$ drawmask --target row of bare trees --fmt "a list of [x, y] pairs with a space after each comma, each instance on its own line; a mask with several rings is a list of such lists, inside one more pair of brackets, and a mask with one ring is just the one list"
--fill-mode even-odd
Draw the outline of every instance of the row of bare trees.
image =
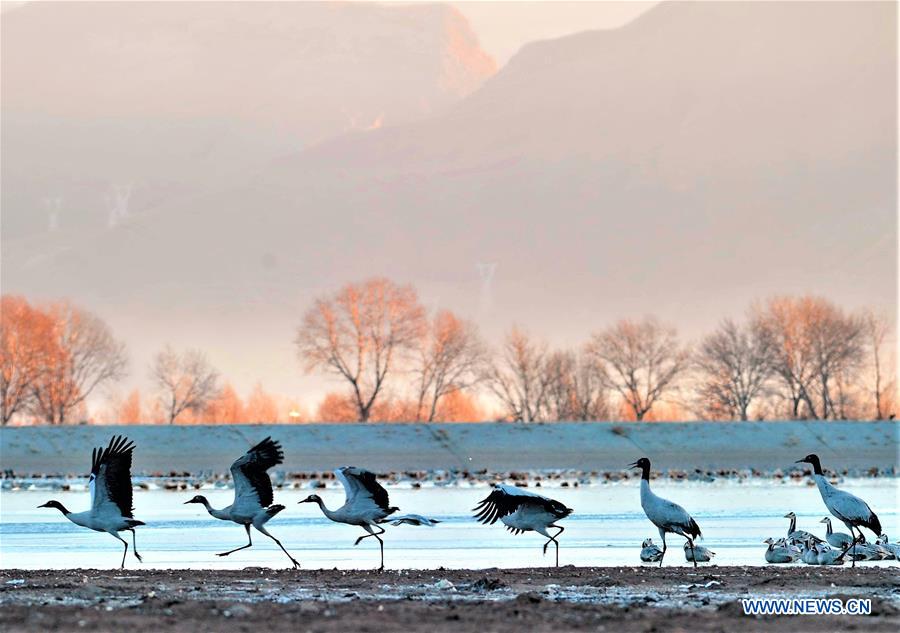
[[324, 371], [347, 382], [355, 420], [368, 421], [382, 400], [397, 396], [386, 387], [392, 377], [414, 392], [415, 407], [407, 408], [409, 419], [438, 420], [441, 400], [454, 393], [486, 394], [500, 407], [499, 418], [516, 421], [627, 419], [638, 420], [689, 417], [744, 420], [764, 417], [829, 419], [857, 417], [885, 418], [893, 413], [897, 383], [883, 357], [891, 330], [889, 319], [871, 314], [849, 314], [825, 299], [814, 297], [777, 297], [752, 307], [743, 321], [726, 320], [694, 347], [681, 343], [675, 329], [652, 318], [624, 320], [597, 332], [578, 350], [553, 350], [521, 329], [513, 328], [495, 352], [486, 346], [474, 325], [445, 310], [429, 319], [413, 288], [379, 278], [348, 285], [330, 296], [320, 298], [305, 316], [296, 336], [296, 348], [307, 371]]
[[[487, 346], [475, 324], [443, 309], [429, 316], [413, 288], [379, 278], [349, 285], [314, 302], [298, 328], [295, 345], [305, 369], [338, 377], [346, 391], [327, 395], [313, 418], [324, 420], [475, 420], [487, 417], [515, 421], [626, 419], [630, 420], [791, 418], [796, 419], [881, 418], [893, 416], [897, 395], [890, 320], [870, 312], [850, 313], [818, 297], [777, 297], [752, 306], [742, 321], [726, 320], [692, 347], [680, 341], [675, 329], [654, 319], [623, 320], [596, 332], [578, 349], [556, 350], [519, 328], [512, 328], [497, 349]], [[128, 363], [123, 344], [115, 339], [107, 325], [95, 315], [64, 302], [34, 307], [21, 297], [3, 295], [0, 331], [0, 420], [5, 425], [17, 415], [55, 425], [86, 418], [85, 401], [100, 388], [123, 378]], [[169, 423], [239, 419], [249, 411], [200, 350], [177, 351], [167, 346], [154, 359], [149, 373], [154, 389], [150, 417]], [[273, 399], [259, 387], [251, 395], [254, 416], [280, 417]], [[136, 391], [120, 407], [132, 417], [142, 415]]]
[[177, 424], [181, 425], [206, 424], [265, 423], [269, 424], [302, 422], [309, 418], [296, 402], [269, 394], [259, 382], [243, 398], [227, 380], [216, 392], [202, 402], [197, 401], [195, 406], [183, 408], [173, 419], [168, 401], [159, 391], [148, 398], [144, 398], [139, 388], [133, 389], [123, 397], [116, 393], [111, 393], [105, 406], [94, 413], [89, 420], [102, 424]]
[[[96, 315], [65, 302], [52, 303], [45, 306], [34, 306], [21, 296], [0, 296], [0, 422], [5, 426], [16, 416], [37, 420], [49, 424], [62, 424], [87, 418], [85, 402], [101, 388], [125, 377], [128, 363], [124, 344], [114, 338], [109, 327]], [[168, 347], [156, 356], [150, 372], [158, 398], [156, 409], [162, 412], [167, 422], [172, 423], [187, 414], [213, 416], [223, 414], [212, 409], [235, 402], [234, 390], [220, 388], [218, 374], [200, 350], [175, 351]], [[266, 413], [269, 408], [262, 399], [265, 394], [259, 387], [251, 396], [257, 400], [255, 411]], [[132, 392], [129, 406], [133, 411], [136, 394]]]
[[65, 302], [54, 303], [44, 307], [31, 306], [23, 297], [3, 296], [0, 300], [0, 422], [6, 426], [15, 415], [31, 415], [50, 424], [64, 424], [84, 406], [85, 400], [102, 385], [119, 379], [125, 375], [127, 366], [124, 344], [115, 339], [107, 325], [94, 315]]

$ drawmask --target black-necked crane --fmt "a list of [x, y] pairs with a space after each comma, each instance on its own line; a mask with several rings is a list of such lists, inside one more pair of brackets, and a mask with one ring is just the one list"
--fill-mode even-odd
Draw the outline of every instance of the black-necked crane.
[[[519, 534], [529, 531], [534, 531], [548, 538], [542, 547], [545, 555], [551, 541], [556, 545], [556, 566], [559, 567], [559, 543], [557, 539], [565, 529], [555, 522], [567, 517], [574, 511], [558, 501], [529, 492], [511, 485], [498, 484], [493, 491], [474, 508], [476, 519], [485, 524], [493, 524], [499, 519], [512, 534]], [[552, 527], [558, 531], [552, 535], [547, 531]]]
[[[358, 545], [365, 538], [374, 537], [379, 543], [381, 560], [379, 570], [384, 570], [383, 540], [379, 536], [387, 531], [378, 524], [386, 523], [388, 517], [400, 509], [390, 505], [388, 492], [377, 482], [376, 475], [368, 470], [351, 466], [345, 466], [334, 470], [336, 478], [342, 483], [345, 493], [345, 503], [339, 508], [333, 511], [326, 507], [322, 499], [314, 493], [298, 503], [316, 503], [327, 518], [335, 522], [362, 527], [368, 533], [356, 539], [354, 546]], [[394, 525], [408, 524], [432, 526], [440, 521], [417, 515], [404, 515], [395, 517], [389, 520]]]
[[133, 518], [133, 494], [130, 474], [134, 444], [123, 436], [114, 436], [105, 449], [101, 447], [93, 449], [91, 472], [89, 479], [89, 485], [91, 496], [91, 510], [74, 514], [59, 502], [53, 499], [38, 507], [47, 507], [59, 509], [66, 518], [77, 525], [96, 531], [108, 533], [123, 543], [124, 547], [121, 569], [123, 568], [128, 549], [127, 541], [118, 536], [119, 531], [131, 531], [133, 541], [133, 554], [141, 562], [142, 558], [137, 551], [134, 528], [146, 524]]
[[283, 453], [279, 443], [267, 437], [249, 450], [231, 465], [230, 470], [234, 486], [234, 502], [229, 506], [219, 510], [211, 507], [205, 496], [197, 495], [184, 504], [201, 503], [210, 515], [217, 519], [234, 522], [245, 527], [248, 538], [248, 544], [216, 555], [223, 557], [252, 546], [251, 526], [274, 541], [288, 557], [296, 569], [301, 565], [287, 551], [279, 540], [267, 531], [264, 526], [270, 519], [283, 510], [285, 506], [278, 504], [273, 505], [273, 489], [267, 470], [283, 462]]
[[[878, 517], [863, 500], [848, 492], [840, 490], [827, 481], [823, 473], [819, 457], [815, 454], [810, 454], [795, 463], [809, 463], [813, 469], [813, 476], [823, 501], [830, 513], [844, 523], [851, 532], [852, 544], [837, 559], [841, 560], [851, 549], [852, 566], [855, 566], [856, 544], [865, 540], [860, 528], [865, 527], [873, 532], [878, 537], [881, 533], [881, 526]], [[860, 535], [856, 536], [854, 528]]]
[[[632, 468], [640, 468], [642, 472], [640, 495], [641, 505], [647, 517], [658, 529], [663, 545], [659, 564], [661, 568], [666, 550], [666, 533], [676, 533], [687, 539], [688, 546], [692, 550], [696, 549], [693, 540], [702, 536], [699, 526], [684, 508], [653, 493], [649, 485], [649, 479], [651, 464], [649, 458], [643, 457], [628, 466]], [[692, 556], [694, 567], [698, 566], [696, 557]]]

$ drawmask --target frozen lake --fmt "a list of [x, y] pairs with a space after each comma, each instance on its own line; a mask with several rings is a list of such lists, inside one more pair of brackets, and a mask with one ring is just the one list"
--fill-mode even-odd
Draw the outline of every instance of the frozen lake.
[[[435, 528], [386, 525], [385, 558], [386, 568], [456, 568], [517, 567], [553, 565], [552, 549], [542, 556], [543, 537], [533, 533], [511, 536], [499, 523], [486, 527], [472, 520], [470, 509], [490, 491], [488, 487], [463, 484], [455, 487], [389, 487], [391, 502], [403, 511], [424, 514], [445, 521]], [[718, 553], [713, 562], [724, 565], [764, 565], [762, 539], [785, 535], [788, 522], [783, 517], [789, 510], [798, 513], [799, 527], [824, 536], [824, 526], [818, 522], [827, 513], [816, 489], [805, 481], [785, 483], [751, 479], [746, 481], [724, 480], [709, 483], [656, 481], [653, 490], [685, 506], [699, 522], [705, 537], [702, 543]], [[211, 519], [199, 505], [183, 505], [195, 492], [135, 491], [135, 516], [149, 524], [137, 530], [144, 568], [241, 568], [251, 566], [285, 567], [289, 561], [271, 540], [253, 531], [254, 547], [221, 559], [214, 554], [246, 544], [243, 527]], [[111, 568], [119, 565], [122, 546], [110, 536], [80, 528], [67, 521], [58, 511], [35, 506], [55, 498], [75, 512], [88, 508], [88, 492], [16, 490], [0, 493], [0, 568]], [[568, 488], [545, 487], [537, 490], [574, 508], [576, 513], [561, 523], [567, 528], [561, 538], [560, 565], [607, 566], [639, 564], [640, 541], [647, 536], [659, 541], [656, 530], [643, 515], [639, 503], [639, 486], [637, 480]], [[296, 505], [310, 490], [278, 490], [274, 500], [288, 507], [266, 526], [306, 568], [373, 568], [378, 566], [378, 544], [371, 538], [354, 548], [353, 543], [363, 530], [329, 522], [313, 504]], [[891, 478], [844, 480], [839, 486], [863, 497], [877, 513], [893, 542], [900, 534], [898, 495], [900, 480]], [[670, 536], [667, 564], [685, 565], [681, 537]], [[229, 489], [202, 490], [214, 507], [227, 506], [233, 499]], [[344, 502], [339, 486], [317, 491], [331, 509]], [[142, 565], [129, 554], [126, 567]]]

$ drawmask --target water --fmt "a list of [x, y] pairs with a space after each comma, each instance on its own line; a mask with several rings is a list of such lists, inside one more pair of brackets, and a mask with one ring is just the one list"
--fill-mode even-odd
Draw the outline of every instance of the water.
[[[458, 487], [390, 488], [391, 502], [405, 512], [423, 513], [445, 522], [433, 528], [386, 525], [385, 560], [386, 568], [473, 568], [553, 565], [553, 548], [542, 556], [543, 537], [532, 533], [510, 535], [499, 523], [486, 527], [472, 520], [470, 509], [490, 491], [487, 487], [462, 485]], [[703, 544], [718, 553], [713, 562], [724, 565], [764, 565], [762, 539], [784, 535], [789, 522], [782, 516], [792, 510], [798, 514], [798, 527], [824, 536], [824, 526], [818, 522], [827, 513], [815, 487], [803, 482], [780, 483], [767, 480], [723, 480], [711, 483], [655, 481], [654, 491], [687, 507], [704, 531]], [[149, 524], [137, 530], [138, 548], [144, 558], [143, 566], [129, 554], [126, 567], [179, 568], [241, 568], [251, 566], [288, 567], [288, 560], [270, 539], [253, 531], [254, 547], [222, 558], [214, 554], [246, 544], [243, 527], [211, 519], [198, 504], [183, 505], [195, 492], [135, 491], [136, 517]], [[57, 510], [35, 508], [49, 499], [57, 499], [75, 512], [86, 508], [90, 498], [86, 492], [20, 490], [0, 493], [0, 568], [42, 568], [117, 567], [123, 546], [110, 536], [71, 525]], [[544, 487], [539, 491], [575, 509], [575, 514], [562, 522], [566, 529], [561, 538], [560, 565], [607, 566], [639, 564], [640, 542], [648, 536], [658, 542], [657, 530], [641, 513], [637, 480], [628, 482], [565, 488]], [[288, 507], [266, 526], [306, 568], [376, 568], [379, 561], [377, 542], [368, 538], [355, 548], [352, 542], [364, 532], [359, 528], [336, 524], [325, 519], [314, 504], [297, 504], [309, 490], [276, 490], [276, 501]], [[900, 481], [893, 479], [844, 480], [840, 485], [865, 499], [879, 516], [893, 542], [900, 534], [900, 517], [897, 510]], [[681, 538], [670, 534], [667, 564], [685, 565]], [[233, 499], [229, 489], [203, 491], [214, 507], [227, 506]], [[329, 507], [336, 508], [344, 501], [340, 487], [317, 491]]]

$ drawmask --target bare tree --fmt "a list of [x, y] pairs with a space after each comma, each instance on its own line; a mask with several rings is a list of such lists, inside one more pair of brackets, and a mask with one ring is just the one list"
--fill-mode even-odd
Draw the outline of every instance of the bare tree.
[[417, 381], [417, 400], [416, 419], [431, 421], [435, 419], [441, 399], [453, 392], [470, 388], [482, 378], [485, 359], [484, 347], [474, 324], [460, 319], [449, 311], [440, 311], [428, 325], [420, 342], [413, 371]]
[[305, 315], [296, 337], [297, 350], [308, 371], [320, 369], [341, 377], [349, 383], [358, 412], [359, 422], [368, 421], [373, 407], [382, 391], [390, 371], [403, 360], [403, 356], [414, 352], [425, 326], [425, 316], [415, 291], [411, 286], [400, 286], [386, 279], [377, 278], [356, 284], [349, 284], [332, 296], [318, 299]]
[[201, 350], [189, 349], [180, 354], [167, 345], [155, 358], [151, 370], [151, 376], [159, 391], [159, 403], [165, 414], [169, 424], [174, 424], [180, 414], [187, 410], [197, 413], [205, 409], [219, 394], [219, 374], [210, 364], [205, 354]]
[[7, 425], [16, 414], [28, 409], [33, 404], [33, 388], [42, 368], [43, 362], [42, 356], [52, 330], [48, 316], [41, 311], [32, 307], [22, 296], [3, 296], [0, 300], [0, 424]]
[[893, 388], [893, 380], [885, 380], [881, 354], [887, 338], [891, 331], [890, 322], [885, 315], [877, 313], [873, 310], [868, 310], [864, 316], [864, 327], [871, 359], [871, 363], [873, 375], [873, 396], [875, 412], [875, 419], [880, 420], [885, 418], [884, 404], [886, 391]]
[[548, 389], [547, 402], [548, 416], [555, 420], [590, 421], [608, 419], [610, 411], [607, 395], [606, 380], [601, 367], [591, 355], [585, 351], [578, 353], [571, 351], [555, 351], [548, 358], [545, 370], [548, 375]]
[[757, 397], [764, 395], [767, 382], [773, 374], [776, 355], [774, 342], [769, 331], [754, 321], [743, 327], [730, 320], [724, 320], [716, 331], [705, 338], [700, 345], [695, 360], [700, 376], [697, 394], [705, 411], [716, 413], [732, 419], [747, 420], [750, 406]]
[[767, 330], [776, 344], [775, 372], [780, 378], [791, 406], [790, 413], [797, 420], [805, 415], [817, 419], [842, 417], [842, 399], [838, 396], [839, 385], [853, 382], [864, 355], [864, 326], [861, 317], [846, 314], [839, 308], [824, 298], [808, 297], [778, 297], [771, 299], [762, 307], [757, 307], [755, 318], [759, 326]]
[[680, 345], [674, 328], [662, 325], [652, 318], [646, 318], [640, 321], [623, 320], [611, 327], [593, 336], [588, 348], [602, 368], [609, 387], [617, 392], [632, 410], [636, 420], [641, 421], [654, 405], [673, 389], [676, 381], [687, 369], [689, 358], [687, 350]]
[[73, 410], [84, 402], [89, 395], [102, 384], [119, 380], [126, 375], [127, 361], [124, 344], [114, 338], [108, 326], [97, 316], [64, 302], [49, 306], [47, 312], [52, 322], [51, 337], [42, 358], [42, 367], [32, 387], [33, 400], [31, 406], [33, 413], [50, 424], [64, 424]]
[[547, 371], [547, 348], [545, 343], [533, 341], [528, 334], [517, 328], [513, 328], [507, 336], [499, 355], [487, 368], [485, 378], [488, 388], [499, 400], [505, 409], [508, 418], [514, 421], [530, 422], [544, 419], [546, 409], [550, 375]]

